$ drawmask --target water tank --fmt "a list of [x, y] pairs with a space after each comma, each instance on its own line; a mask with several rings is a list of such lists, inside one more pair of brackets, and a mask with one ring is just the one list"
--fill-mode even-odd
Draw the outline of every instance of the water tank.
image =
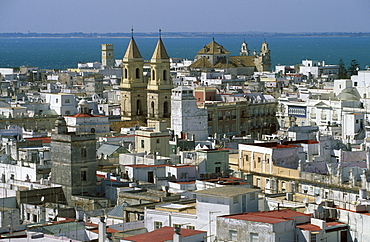
[[365, 189], [359, 189], [359, 198], [362, 199], [366, 199], [367, 195], [367, 190]]
[[289, 201], [293, 201], [293, 193], [286, 193], [286, 200]]

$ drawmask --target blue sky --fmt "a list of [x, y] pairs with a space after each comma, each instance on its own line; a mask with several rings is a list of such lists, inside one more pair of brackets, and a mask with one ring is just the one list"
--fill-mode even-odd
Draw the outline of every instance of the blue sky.
[[15, 32], [61, 33], [76, 32], [95, 32], [99, 33], [118, 32], [129, 32], [133, 25], [136, 32], [156, 32], [160, 28], [165, 32], [241, 32], [254, 31], [291, 33], [296, 32], [370, 32], [370, 0], [364, 0], [185, 0], [181, 1], [177, 0], [0, 0], [0, 33]]

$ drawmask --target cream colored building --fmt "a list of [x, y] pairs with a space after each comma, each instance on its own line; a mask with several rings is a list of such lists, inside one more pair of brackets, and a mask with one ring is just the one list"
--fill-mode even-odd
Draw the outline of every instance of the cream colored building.
[[142, 153], [146, 152], [148, 154], [153, 154], [163, 156], [169, 156], [170, 147], [169, 146], [169, 142], [170, 136], [168, 131], [166, 128], [168, 123], [161, 121], [155, 121], [155, 129], [141, 130], [137, 130], [135, 133], [135, 153]]

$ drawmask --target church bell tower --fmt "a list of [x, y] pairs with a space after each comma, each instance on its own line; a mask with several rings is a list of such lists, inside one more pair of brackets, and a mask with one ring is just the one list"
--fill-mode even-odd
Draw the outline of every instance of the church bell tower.
[[148, 91], [147, 96], [148, 117], [149, 121], [152, 120], [165, 120], [169, 121], [171, 109], [171, 90], [173, 87], [172, 81], [170, 75], [170, 60], [162, 40], [160, 31], [160, 36], [150, 62], [150, 78], [148, 82], [147, 91]]
[[146, 118], [147, 109], [146, 108], [146, 90], [147, 84], [143, 75], [143, 69], [144, 61], [142, 57], [134, 39], [132, 34], [132, 37], [128, 46], [122, 62], [123, 67], [123, 75], [120, 86], [121, 94], [121, 114], [122, 120], [140, 120], [144, 121]]

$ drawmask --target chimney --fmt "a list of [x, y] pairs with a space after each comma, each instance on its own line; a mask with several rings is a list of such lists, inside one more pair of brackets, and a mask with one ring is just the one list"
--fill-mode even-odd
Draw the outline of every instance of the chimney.
[[105, 242], [106, 240], [106, 224], [104, 220], [105, 220], [105, 217], [100, 217], [100, 221], [98, 227], [98, 242]]
[[182, 236], [180, 232], [181, 229], [179, 228], [174, 228], [175, 233], [173, 235], [173, 242], [182, 242]]

